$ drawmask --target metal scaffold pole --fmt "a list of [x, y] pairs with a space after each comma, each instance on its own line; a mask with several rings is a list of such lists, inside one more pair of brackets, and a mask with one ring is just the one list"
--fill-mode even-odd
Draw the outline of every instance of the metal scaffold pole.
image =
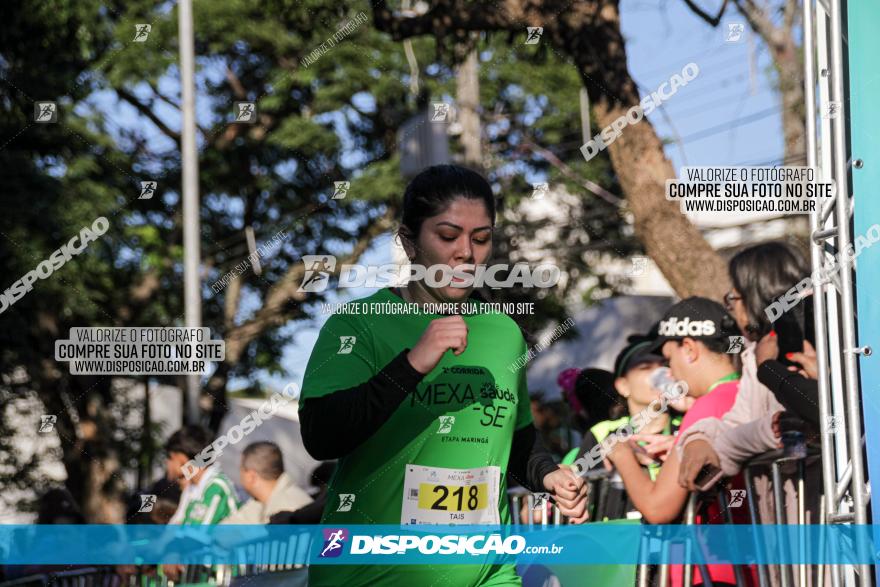
[[[182, 165], [183, 237], [185, 324], [188, 328], [201, 327], [201, 302], [199, 269], [200, 261], [200, 231], [198, 177], [198, 158], [196, 138], [195, 103], [193, 17], [191, 0], [180, 0], [178, 8], [182, 110], [181, 148]], [[196, 423], [199, 419], [198, 405], [200, 382], [200, 375], [187, 375], [186, 380], [186, 419], [188, 423]]]
[[[805, 0], [803, 4], [804, 68], [805, 99], [806, 157], [808, 167], [819, 170], [820, 165], [817, 141], [816, 74], [816, 62], [815, 49], [816, 37], [814, 9], [812, 0]], [[815, 323], [815, 346], [817, 357], [818, 379], [818, 393], [820, 421], [824, 423], [834, 417], [829, 385], [828, 330], [825, 317], [828, 311], [826, 307], [827, 284], [816, 283], [814, 287], [813, 296]], [[834, 432], [824, 425], [821, 432], [821, 447], [824, 512], [837, 512]], [[818, 275], [824, 263], [823, 242], [810, 240], [812, 275]], [[814, 235], [826, 227], [820, 210], [810, 215], [810, 234]], [[828, 569], [832, 587], [840, 586], [840, 575], [838, 567], [832, 566]], [[826, 516], [821, 516], [820, 523], [827, 523]]]
[[[880, 217], [880, 207], [875, 196], [877, 172], [864, 173], [865, 157], [876, 151], [875, 137], [880, 125], [875, 106], [876, 68], [872, 62], [880, 47], [875, 33], [879, 16], [874, 5], [865, 0], [806, 0], [803, 7], [807, 153], [808, 165], [820, 170], [821, 180], [834, 182], [835, 196], [811, 216], [811, 247], [814, 275], [833, 255], [836, 259], [833, 282], [814, 284], [814, 299], [819, 401], [822, 430], [822, 447], [825, 524], [867, 524], [870, 520], [870, 489], [867, 472], [878, 469], [877, 456], [865, 450], [865, 437], [869, 444], [878, 427], [877, 408], [873, 399], [880, 372], [871, 350], [878, 335], [876, 301], [878, 253], [868, 250], [860, 255], [870, 231]], [[872, 565], [862, 564], [830, 568], [832, 585], [873, 585]], [[862, 561], [871, 556], [862, 540], [852, 545]]]

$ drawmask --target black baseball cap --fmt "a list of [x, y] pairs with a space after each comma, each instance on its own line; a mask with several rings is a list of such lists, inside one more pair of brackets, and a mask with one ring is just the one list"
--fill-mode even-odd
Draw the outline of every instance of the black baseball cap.
[[657, 337], [649, 347], [649, 351], [655, 353], [659, 351], [667, 341], [688, 338], [696, 340], [727, 340], [731, 337], [741, 335], [734, 320], [721, 304], [707, 298], [699, 297], [690, 297], [669, 308], [657, 326]]
[[614, 377], [617, 378], [624, 376], [629, 370], [639, 365], [647, 363], [663, 363], [665, 360], [662, 356], [651, 350], [654, 338], [642, 335], [636, 335], [629, 337], [627, 346], [623, 348], [616, 358], [614, 365]]

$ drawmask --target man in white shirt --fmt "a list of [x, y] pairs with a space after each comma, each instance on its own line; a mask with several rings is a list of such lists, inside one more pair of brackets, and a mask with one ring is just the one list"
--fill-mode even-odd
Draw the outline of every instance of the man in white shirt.
[[249, 445], [243, 450], [240, 471], [241, 485], [251, 497], [238, 511], [225, 518], [220, 524], [268, 524], [270, 516], [280, 511], [293, 511], [311, 503], [312, 499], [306, 492], [294, 484], [284, 472], [282, 453], [275, 443], [261, 441]]

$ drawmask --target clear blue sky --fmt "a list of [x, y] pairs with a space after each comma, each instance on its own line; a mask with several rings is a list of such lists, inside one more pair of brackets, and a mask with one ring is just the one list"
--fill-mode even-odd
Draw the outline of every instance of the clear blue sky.
[[769, 163], [781, 160], [783, 148], [779, 99], [768, 77], [771, 62], [767, 51], [746, 26], [743, 38], [734, 44], [725, 41], [729, 23], [745, 24], [745, 20], [730, 7], [725, 21], [714, 29], [689, 11], [682, 0], [666, 0], [664, 10], [649, 0], [632, 2], [624, 0], [621, 4], [623, 26], [631, 71], [641, 86], [653, 89], [686, 63], [692, 61], [700, 67], [700, 75], [665, 104], [672, 126], [657, 112], [650, 118], [663, 138], [672, 139], [677, 135], [683, 139], [683, 149], [671, 144], [665, 150], [677, 169], [683, 164], [683, 155], [689, 165], [727, 165]]
[[[732, 8], [719, 28], [712, 28], [690, 12], [682, 0], [665, 0], [661, 8], [656, 0], [623, 0], [620, 5], [623, 30], [627, 43], [630, 70], [644, 91], [652, 91], [691, 61], [700, 67], [700, 75], [663, 105], [668, 118], [658, 111], [649, 116], [661, 137], [672, 141], [678, 136], [683, 144], [673, 142], [667, 145], [666, 152], [677, 171], [683, 165], [733, 165], [771, 163], [782, 160], [780, 101], [768, 77], [770, 62], [768, 52], [746, 26], [742, 39], [734, 43], [726, 42], [728, 23], [746, 23]], [[283, 363], [291, 379], [299, 384], [319, 327], [325, 318], [321, 316], [315, 328], [294, 327], [299, 334], [298, 343], [285, 349]], [[390, 261], [390, 245], [387, 237], [378, 240], [365, 261], [379, 263]], [[360, 297], [370, 292], [346, 291], [347, 299]], [[265, 382], [280, 387], [289, 380], [273, 379]]]

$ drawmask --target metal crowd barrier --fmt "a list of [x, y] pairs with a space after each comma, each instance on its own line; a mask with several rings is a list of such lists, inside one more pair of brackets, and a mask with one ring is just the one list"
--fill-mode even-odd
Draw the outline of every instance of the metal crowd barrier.
[[155, 565], [138, 566], [133, 573], [116, 572], [127, 565], [94, 567], [69, 571], [45, 572], [0, 583], [0, 587], [166, 587], [209, 584], [224, 587], [247, 584], [251, 587], [280, 584], [290, 587], [305, 585], [307, 572], [306, 565], [295, 563], [296, 555], [306, 555], [310, 546], [309, 539], [299, 540], [297, 536], [293, 536], [287, 541], [267, 541], [250, 543], [236, 548], [235, 553], [240, 560], [272, 561], [230, 565], [200, 564], [185, 565], [180, 581], [173, 581], [158, 572]]
[[598, 522], [613, 519], [621, 519], [626, 517], [628, 500], [622, 480], [618, 474], [602, 468], [597, 470], [591, 470], [584, 476], [589, 488], [588, 503], [590, 510], [590, 520]]
[[[602, 468], [589, 471], [583, 476], [588, 486], [587, 501], [587, 508], [590, 514], [589, 521], [602, 521], [606, 519], [619, 519], [625, 517], [627, 500], [624, 491], [623, 483], [617, 475]], [[533, 513], [536, 508], [536, 495], [543, 495], [532, 493], [521, 487], [508, 489], [509, 506], [512, 520], [514, 525], [522, 525], [520, 515], [523, 504], [527, 504], [528, 511]], [[562, 525], [568, 523], [566, 517], [562, 515], [555, 502], [552, 506], [552, 524], [544, 508], [541, 515], [541, 525]], [[529, 515], [526, 525], [531, 526], [535, 525], [533, 515]]]
[[[787, 456], [782, 449], [760, 455], [747, 462], [743, 467], [750, 517], [753, 525], [762, 523], [757, 507], [758, 503], [754, 481], [757, 473], [761, 469], [768, 470], [772, 484], [772, 500], [774, 508], [773, 524], [806, 524], [807, 507], [806, 502], [807, 497], [805, 487], [807, 466], [819, 463], [820, 457], [819, 450], [809, 446], [805, 456]], [[822, 585], [823, 565], [758, 565], [759, 587], [769, 587], [777, 583], [769, 577], [771, 569], [776, 569], [781, 587], [806, 587], [809, 583]], [[784, 496], [785, 470], [791, 469], [797, 501], [795, 519], [789, 519]], [[816, 582], [809, 579], [810, 570], [813, 566], [817, 567]], [[816, 519], [811, 523], [824, 523], [820, 512], [816, 512]], [[821, 509], [824, 501], [818, 498], [815, 504]], [[756, 543], [756, 548], [763, 549], [766, 545]], [[760, 541], [760, 535], [755, 532], [755, 539]]]
[[[525, 525], [532, 527], [535, 525], [534, 520], [534, 512], [537, 507], [541, 507], [541, 526], [546, 526], [551, 525], [550, 519], [548, 517], [547, 508], [536, 503], [539, 499], [535, 494], [522, 487], [508, 489], [509, 508], [512, 522], [514, 526]], [[562, 514], [557, 505], [553, 502], [552, 507], [552, 526], [557, 526], [564, 523]], [[527, 505], [527, 520], [524, 525], [521, 518], [521, 513], [523, 504]]]
[[233, 551], [237, 559], [256, 562], [231, 565], [216, 565], [188, 566], [186, 574], [180, 584], [202, 584], [207, 583], [224, 587], [247, 584], [253, 587], [258, 585], [281, 584], [290, 586], [300, 584], [304, 585], [307, 572], [306, 566], [295, 562], [297, 555], [305, 559], [312, 542], [306, 536], [301, 541], [299, 536], [292, 536], [286, 541], [271, 540], [254, 542], [236, 547]]
[[[709, 492], [693, 492], [689, 495], [683, 515], [683, 525], [693, 525], [701, 505], [713, 500], [717, 503], [726, 524], [734, 524], [733, 517], [724, 483], [720, 482]], [[670, 580], [670, 570], [672, 565], [668, 564], [653, 565], [641, 564], [637, 577], [637, 587], [647, 587], [652, 584], [661, 587], [668, 587]], [[699, 569], [703, 586], [712, 587], [713, 583], [706, 563], [696, 563], [686, 565], [675, 565], [682, 567], [682, 582], [684, 587], [692, 587], [694, 580], [694, 570]], [[746, 585], [746, 565], [733, 565], [735, 581], [737, 585]], [[661, 546], [661, 559], [668, 559], [670, 547], [674, 544], [665, 541]], [[642, 541], [639, 552], [646, 552], [650, 547], [651, 536], [647, 535]], [[688, 540], [679, 545], [686, 549], [686, 555], [693, 546]], [[655, 581], [650, 581], [653, 576]]]
[[189, 585], [208, 584], [224, 585], [225, 583], [218, 582], [218, 575], [222, 566], [212, 566], [207, 563], [202, 565], [188, 565], [184, 567], [184, 571], [179, 582], [167, 581], [171, 584]]
[[[782, 449], [757, 456], [743, 465], [743, 470], [750, 523], [754, 525], [761, 524], [754, 480], [758, 469], [767, 469], [772, 481], [772, 499], [774, 506], [774, 524], [806, 524], [806, 495], [805, 486], [807, 466], [816, 463], [819, 459], [818, 450], [810, 447], [805, 456], [787, 456]], [[778, 569], [779, 585], [783, 587], [805, 587], [809, 584], [824, 585], [822, 575], [823, 569], [821, 565], [779, 565], [756, 565], [758, 573], [758, 586], [763, 587], [777, 586], [777, 582], [770, 579], [770, 569]], [[797, 501], [796, 520], [787, 519], [783, 487], [785, 470], [788, 466], [792, 469]], [[732, 524], [734, 520], [723, 482], [719, 482], [713, 491], [725, 523]], [[693, 524], [701, 499], [705, 500], [711, 493], [694, 492], [689, 497], [684, 514], [683, 524]], [[688, 565], [684, 567], [683, 587], [691, 587], [693, 583], [694, 567], [698, 567], [705, 586], [711, 587], [712, 583], [706, 565]], [[737, 585], [746, 585], [746, 565], [733, 565]], [[668, 587], [669, 565], [660, 565], [658, 587]], [[754, 532], [756, 552], [766, 552], [767, 545], [762, 543], [762, 533]], [[640, 573], [639, 587], [647, 587], [646, 573]], [[809, 570], [813, 566], [817, 567], [816, 581], [810, 581]], [[670, 545], [664, 545], [665, 550]]]
[[[782, 449], [758, 456], [743, 465], [746, 495], [750, 524], [755, 525], [761, 524], [754, 481], [760, 469], [766, 469], [772, 481], [772, 492], [771, 497], [774, 507], [774, 518], [766, 522], [777, 524], [807, 524], [807, 497], [806, 491], [807, 471], [810, 466], [818, 463], [820, 456], [817, 448], [807, 447], [806, 456], [787, 456]], [[759, 587], [808, 587], [825, 587], [824, 565], [778, 565], [756, 565]], [[701, 502], [711, 498], [713, 492], [718, 504], [725, 523], [732, 524], [734, 520], [724, 483], [720, 481], [714, 489], [704, 493], [694, 492], [689, 497], [683, 517], [683, 524], [693, 524]], [[668, 587], [670, 565], [640, 565], [637, 580], [637, 587], [659, 586]], [[783, 487], [785, 480], [791, 474], [794, 483], [796, 504], [795, 519], [788, 519]], [[692, 587], [694, 577], [694, 567], [699, 568], [705, 586], [711, 587], [712, 581], [706, 565], [686, 565], [683, 571], [683, 587]], [[736, 585], [746, 585], [746, 565], [733, 565]], [[767, 552], [760, 532], [754, 532], [756, 552]], [[650, 535], [642, 541], [641, 550], [650, 548]], [[778, 569], [779, 581], [771, 580], [770, 569]], [[670, 545], [666, 542], [662, 546], [662, 558], [666, 558]], [[823, 503], [821, 499], [814, 499], [819, 508]], [[816, 520], [823, 519], [820, 512]], [[817, 572], [811, 576], [813, 568]]]
[[[639, 568], [636, 586], [641, 587], [647, 587], [652, 584], [658, 587], [668, 587], [670, 580], [670, 570], [672, 565], [667, 564], [653, 565], [641, 564]], [[709, 587], [713, 585], [707, 565], [701, 564], [677, 565], [683, 568], [683, 576], [682, 580], [684, 587], [692, 587], [694, 579], [694, 568], [698, 568], [700, 572], [703, 586]], [[683, 523], [687, 525], [694, 525], [701, 500], [712, 494], [709, 493], [692, 492], [689, 497], [683, 515]], [[732, 516], [728, 508], [724, 487], [720, 483], [714, 491], [717, 496], [719, 505], [727, 523], [732, 523]], [[737, 585], [745, 585], [744, 573], [738, 565], [734, 569]], [[661, 546], [661, 559], [668, 558], [671, 545], [667, 540]], [[646, 553], [650, 546], [651, 536], [644, 537], [640, 546], [640, 553]], [[686, 556], [692, 546], [688, 540], [681, 545], [686, 549]], [[655, 581], [650, 581], [653, 576]]]
[[[307, 567], [293, 562], [297, 556], [307, 553], [311, 542], [292, 536], [288, 542], [274, 541], [256, 542], [236, 548], [236, 554], [245, 560], [272, 561], [232, 565], [188, 565], [177, 585], [210, 584], [224, 587], [270, 585], [305, 586]], [[773, 484], [774, 524], [783, 524], [796, 522], [787, 519], [783, 489], [785, 468], [792, 467], [797, 495], [797, 524], [806, 524], [805, 482], [807, 466], [819, 459], [816, 449], [810, 449], [806, 456], [786, 456], [783, 450], [766, 453], [747, 462], [743, 468], [749, 517], [752, 524], [760, 524], [754, 480], [758, 469], [768, 469]], [[154, 571], [155, 567], [142, 567], [133, 575], [117, 575], [115, 567], [91, 567], [69, 571], [45, 573], [1, 583], [2, 587], [121, 587], [172, 587], [176, 584]], [[603, 469], [587, 473], [588, 492], [587, 501], [591, 521], [625, 518], [627, 500], [614, 499], [615, 491], [623, 487], [613, 474]], [[520, 487], [507, 490], [513, 526], [535, 526], [534, 511], [540, 506], [540, 526], [559, 526], [567, 523], [558, 506], [551, 502], [550, 515], [547, 507], [539, 504], [537, 494]], [[780, 587], [808, 587], [808, 565], [757, 565], [759, 587], [776, 587], [776, 582], [771, 580], [769, 571], [772, 566], [778, 568]], [[720, 481], [715, 488], [705, 493], [694, 492], [689, 497], [683, 516], [683, 524], [694, 524], [698, 509], [707, 499], [716, 499], [726, 524], [733, 524], [733, 518], [724, 484]], [[645, 565], [639, 565], [636, 577], [636, 587], [668, 587], [670, 565]], [[693, 587], [694, 567], [699, 568], [705, 587], [713, 587], [706, 564], [683, 565], [683, 587]], [[734, 565], [737, 585], [746, 585], [744, 566]], [[650, 547], [651, 536], [646, 536], [639, 548], [644, 552]], [[765, 546], [759, 542], [762, 534], [755, 532], [756, 550], [763, 551]], [[661, 547], [662, 557], [667, 556], [670, 544], [664, 543]], [[528, 513], [525, 523], [520, 518], [524, 503]], [[822, 585], [822, 566], [818, 565], [820, 581], [813, 585]], [[693, 548], [691, 544], [685, 543], [683, 548]]]
[[224, 566], [226, 571], [224, 576], [235, 577], [250, 577], [270, 573], [297, 571], [305, 569], [305, 565], [295, 563], [296, 555], [301, 554], [304, 559], [310, 547], [310, 540], [306, 539], [300, 540], [298, 536], [291, 536], [287, 542], [275, 541], [257, 542], [240, 547], [236, 549], [236, 555], [247, 560], [253, 560], [257, 561], [269, 558], [272, 563], [253, 563]]
[[[623, 490], [623, 485], [619, 478], [603, 468], [604, 469], [590, 471], [584, 476], [588, 486], [587, 501], [587, 508], [590, 513], [589, 521], [602, 521], [606, 518], [617, 519], [625, 517], [626, 496], [623, 492], [623, 499], [612, 499], [612, 490]], [[536, 495], [521, 487], [508, 489], [509, 506], [513, 525], [535, 527], [534, 512], [536, 506]], [[567, 518], [562, 514], [555, 502], [552, 506], [552, 523], [546, 507], [541, 507], [541, 526], [559, 526], [567, 523]], [[638, 565], [635, 585], [647, 587], [652, 568], [647, 565]], [[523, 523], [520, 516], [523, 504], [527, 504], [527, 521]]]
[[87, 567], [89, 568], [76, 569], [68, 571], [48, 572], [28, 576], [13, 580], [2, 582], [4, 587], [102, 587], [121, 587], [122, 579], [117, 575], [112, 567]]

